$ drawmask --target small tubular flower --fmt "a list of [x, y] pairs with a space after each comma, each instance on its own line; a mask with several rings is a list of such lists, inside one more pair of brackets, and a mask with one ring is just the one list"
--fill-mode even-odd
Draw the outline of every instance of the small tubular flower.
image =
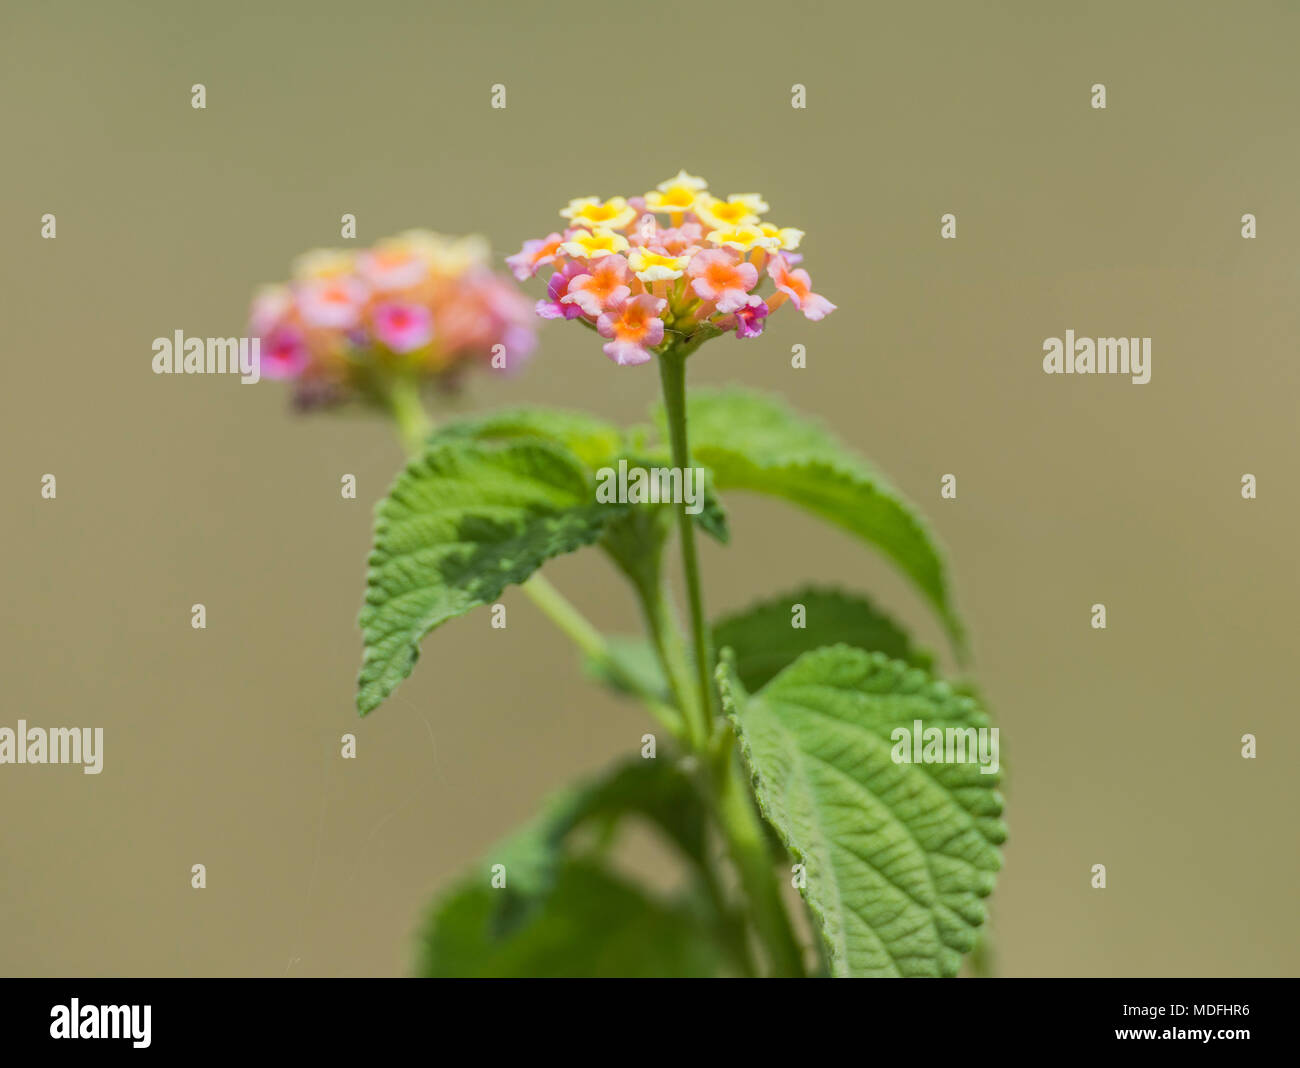
[[653, 354], [651, 350], [663, 340], [665, 325], [660, 317], [666, 305], [664, 300], [644, 294], [628, 300], [600, 316], [597, 323], [597, 330], [602, 337], [612, 339], [602, 347], [607, 356], [619, 365], [634, 365], [649, 361]]
[[656, 213], [678, 214], [687, 212], [693, 209], [702, 191], [706, 190], [707, 184], [703, 179], [689, 175], [683, 170], [679, 170], [678, 174], [672, 178], [658, 184], [655, 190], [647, 193], [644, 198], [646, 209]]
[[403, 302], [394, 302], [377, 305], [373, 311], [373, 335], [393, 353], [406, 354], [427, 345], [434, 337], [433, 316], [429, 309], [419, 304]]
[[671, 255], [644, 248], [636, 248], [629, 253], [628, 262], [634, 275], [643, 282], [665, 281], [682, 277], [689, 257]]
[[636, 216], [637, 212], [624, 197], [615, 197], [603, 202], [593, 196], [572, 200], [568, 206], [560, 212], [562, 216], [569, 219], [571, 227], [583, 227], [594, 231], [599, 229], [616, 230], [626, 227]]
[[768, 272], [779, 292], [769, 306], [786, 297], [810, 320], [819, 321], [836, 308], [828, 299], [812, 292], [810, 276], [807, 271], [800, 268], [791, 270], [784, 256], [775, 254], [768, 265]]
[[768, 317], [787, 301], [811, 319], [825, 317], [835, 306], [812, 290], [806, 271], [794, 269], [801, 257], [792, 251], [804, 240], [803, 231], [769, 223], [762, 218], [769, 205], [756, 193], [736, 194], [723, 199], [709, 193], [705, 181], [682, 170], [642, 196], [574, 198], [560, 213], [569, 223], [567, 230], [524, 242], [522, 249], [505, 260], [520, 280], [531, 276], [544, 266], [552, 267], [545, 297], [536, 303], [536, 315], [549, 319], [580, 319], [601, 334], [605, 354], [621, 366], [641, 364], [675, 346], [692, 351], [704, 340], [727, 332], [744, 339], [760, 336]]
[[429, 263], [417, 247], [407, 242], [388, 242], [361, 253], [357, 258], [358, 272], [375, 292], [393, 292], [415, 287], [429, 272]]
[[704, 300], [713, 302], [719, 312], [728, 313], [747, 305], [750, 292], [758, 281], [758, 272], [754, 265], [744, 261], [732, 250], [718, 249], [697, 253], [690, 261], [689, 273], [693, 292]]
[[779, 237], [770, 236], [758, 227], [748, 224], [743, 224], [735, 227], [710, 231], [706, 238], [710, 245], [728, 247], [745, 253], [757, 248], [770, 249], [778, 249], [780, 245]]
[[804, 231], [794, 228], [779, 228], [769, 223], [761, 222], [757, 226], [764, 236], [775, 241], [775, 245], [767, 246], [787, 251], [793, 251], [798, 248], [804, 236]]
[[624, 252], [630, 247], [627, 237], [608, 229], [600, 228], [592, 231], [584, 230], [571, 231], [560, 248], [565, 255], [575, 258], [593, 259], [612, 254]]
[[518, 280], [524, 281], [536, 274], [539, 269], [552, 263], [560, 253], [560, 247], [565, 240], [561, 234], [553, 232], [545, 238], [526, 241], [520, 252], [506, 258], [506, 262]]
[[347, 329], [356, 324], [360, 317], [362, 307], [368, 297], [368, 289], [360, 280], [351, 276], [314, 278], [299, 284], [297, 295], [297, 303], [304, 321], [311, 326], [332, 329]]
[[724, 200], [703, 193], [696, 203], [695, 212], [709, 228], [725, 230], [749, 223], [754, 223], [770, 208], [758, 194], [744, 194], [734, 195]]
[[561, 299], [561, 303], [576, 305], [582, 313], [592, 317], [598, 317], [606, 311], [622, 304], [630, 295], [630, 274], [628, 262], [622, 256], [606, 255], [592, 261], [587, 272], [577, 275], [569, 281], [566, 294]]
[[751, 297], [751, 303], [737, 310], [735, 315], [736, 323], [736, 335], [740, 338], [748, 338], [757, 336], [762, 333], [764, 322], [769, 313], [769, 307], [761, 298]]
[[581, 262], [570, 262], [559, 271], [552, 274], [547, 287], [547, 298], [537, 301], [536, 312], [540, 317], [548, 319], [571, 319], [583, 315], [583, 310], [577, 303], [566, 301], [570, 284], [575, 277], [581, 276], [586, 277], [585, 268]]

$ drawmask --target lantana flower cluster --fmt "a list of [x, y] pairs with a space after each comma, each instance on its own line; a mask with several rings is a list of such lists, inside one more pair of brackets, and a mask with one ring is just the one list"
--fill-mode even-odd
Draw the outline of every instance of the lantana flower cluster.
[[798, 266], [803, 231], [776, 226], [762, 219], [769, 207], [759, 194], [711, 195], [704, 180], [681, 171], [641, 197], [575, 198], [560, 213], [567, 225], [541, 239], [531, 240], [506, 261], [521, 282], [548, 268], [551, 272], [546, 297], [536, 303], [537, 314], [546, 319], [579, 319], [595, 329], [605, 341], [603, 352], [619, 365], [643, 364], [665, 346], [733, 331], [739, 339], [761, 335], [767, 317], [787, 301], [811, 320], [821, 320], [836, 307], [813, 290], [808, 273]]
[[265, 287], [254, 298], [250, 315], [250, 335], [260, 338], [261, 370], [266, 377], [294, 380], [296, 401], [304, 407], [332, 403], [361, 395], [382, 402], [387, 383], [396, 378], [432, 380], [442, 388], [455, 388], [465, 370], [477, 363], [508, 371], [529, 355], [535, 345], [534, 320], [529, 302], [511, 279], [490, 270], [487, 242], [477, 236], [451, 237], [416, 229], [393, 237], [361, 251], [315, 249], [296, 259], [289, 283]]

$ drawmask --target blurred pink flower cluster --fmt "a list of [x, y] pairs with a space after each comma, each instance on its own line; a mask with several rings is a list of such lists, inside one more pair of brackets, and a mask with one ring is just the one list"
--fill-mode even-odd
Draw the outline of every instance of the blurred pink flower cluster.
[[[568, 221], [565, 229], [524, 243], [522, 250], [506, 260], [521, 282], [547, 267], [552, 270], [545, 298], [537, 303], [536, 312], [545, 319], [582, 319], [605, 339], [604, 353], [621, 366], [646, 363], [663, 344], [733, 331], [740, 339], [760, 335], [767, 317], [787, 300], [810, 320], [820, 320], [836, 307], [813, 291], [808, 273], [796, 265], [803, 259], [796, 251], [804, 235], [800, 230], [775, 226], [761, 218], [769, 207], [758, 194], [735, 194], [724, 199], [709, 194], [705, 180], [680, 172], [641, 197], [575, 198], [560, 214]], [[760, 291], [769, 280], [772, 288], [765, 295]]]
[[510, 279], [490, 271], [487, 243], [475, 236], [451, 238], [427, 231], [409, 231], [360, 251], [314, 250], [296, 260], [289, 283], [266, 287], [255, 296], [250, 315], [250, 336], [260, 338], [261, 372], [266, 377], [294, 380], [296, 401], [303, 406], [329, 404], [361, 396], [381, 402], [393, 377], [432, 381], [444, 388], [455, 388], [465, 370], [476, 364], [503, 370], [515, 369], [536, 345], [530, 304]]

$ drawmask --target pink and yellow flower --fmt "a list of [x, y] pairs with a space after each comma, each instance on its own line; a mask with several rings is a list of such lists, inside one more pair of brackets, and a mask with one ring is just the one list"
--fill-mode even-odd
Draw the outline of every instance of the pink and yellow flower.
[[361, 253], [357, 258], [358, 272], [375, 292], [387, 292], [403, 290], [416, 286], [426, 277], [429, 269], [428, 261], [415, 246], [407, 242], [387, 242]]
[[302, 331], [291, 325], [273, 327], [260, 341], [260, 369], [263, 376], [273, 379], [291, 379], [301, 374], [308, 365], [311, 355]]
[[606, 355], [618, 365], [635, 365], [649, 361], [653, 354], [651, 350], [662, 342], [665, 328], [661, 316], [666, 307], [666, 301], [643, 294], [628, 300], [601, 315], [597, 322], [598, 334], [611, 340], [602, 347]]
[[625, 251], [631, 246], [626, 236], [609, 229], [599, 228], [591, 231], [581, 229], [570, 231], [561, 247], [561, 251], [569, 257], [592, 259]]
[[[479, 363], [506, 370], [519, 366], [535, 344], [534, 313], [515, 283], [489, 269], [487, 243], [478, 237], [449, 237], [427, 231], [410, 231], [358, 252], [315, 250], [295, 260], [292, 283], [259, 289], [250, 309], [249, 335], [260, 339], [261, 366], [266, 377], [292, 379], [300, 406], [314, 406], [356, 398], [382, 400], [394, 376], [423, 378], [450, 389], [468, 366]], [[561, 235], [555, 233], [528, 252], [527, 274], [558, 258]], [[576, 263], [570, 277], [586, 270]]]
[[768, 272], [779, 292], [769, 303], [769, 307], [774, 308], [787, 297], [809, 320], [819, 321], [836, 308], [828, 299], [812, 292], [810, 276], [807, 271], [799, 268], [791, 270], [785, 257], [781, 255], [774, 255], [768, 266]]
[[585, 266], [580, 262], [574, 261], [566, 264], [560, 271], [553, 273], [548, 283], [546, 298], [537, 302], [536, 311], [540, 317], [548, 319], [571, 319], [583, 315], [583, 309], [576, 303], [566, 300], [570, 283], [578, 276], [587, 277]]
[[768, 246], [787, 251], [792, 251], [798, 248], [804, 236], [804, 231], [794, 228], [780, 228], [766, 222], [759, 222], [758, 227], [764, 236], [775, 241], [775, 245]]
[[303, 280], [346, 277], [354, 272], [355, 255], [350, 251], [331, 249], [313, 249], [297, 257], [292, 264], [292, 277], [296, 280]]
[[760, 298], [751, 296], [749, 304], [737, 310], [735, 314], [736, 324], [735, 328], [737, 337], [744, 339], [758, 336], [762, 333], [764, 321], [769, 314], [769, 306]]
[[584, 197], [573, 200], [560, 212], [570, 223], [564, 232], [525, 242], [520, 252], [506, 259], [518, 279], [529, 277], [543, 266], [553, 267], [545, 298], [537, 302], [536, 314], [544, 318], [580, 319], [605, 337], [604, 352], [623, 366], [644, 363], [670, 345], [693, 348], [706, 339], [727, 332], [746, 339], [761, 335], [767, 318], [788, 300], [809, 318], [821, 318], [835, 307], [813, 291], [806, 272], [794, 269], [800, 258], [794, 251], [805, 237], [801, 230], [776, 226], [760, 218], [770, 208], [760, 195], [752, 193], [719, 198], [709, 193], [704, 180], [681, 171], [642, 197]]
[[656, 190], [647, 193], [644, 199], [647, 210], [657, 213], [682, 214], [693, 209], [702, 191], [706, 190], [707, 184], [704, 179], [688, 175], [684, 170], [680, 170], [676, 176], [658, 184]]
[[369, 294], [368, 288], [358, 279], [352, 276], [328, 276], [308, 280], [299, 284], [297, 295], [297, 304], [304, 321], [310, 326], [332, 329], [348, 329], [359, 321], [362, 308]]
[[696, 215], [710, 228], [718, 230], [727, 230], [744, 224], [757, 223], [761, 215], [770, 209], [758, 194], [735, 194], [724, 200], [702, 193], [694, 209]]
[[780, 247], [779, 237], [767, 235], [761, 228], [747, 223], [734, 227], [710, 231], [706, 239], [711, 245], [730, 248], [743, 252], [748, 252], [756, 248], [775, 249]]
[[628, 261], [621, 256], [607, 255], [592, 261], [587, 272], [573, 277], [569, 283], [566, 295], [561, 299], [561, 303], [577, 305], [581, 312], [594, 318], [614, 307], [619, 306], [630, 296]]
[[614, 197], [602, 202], [596, 196], [573, 199], [560, 214], [570, 220], [570, 227], [581, 227], [592, 230], [619, 230], [625, 228], [637, 215], [636, 209], [623, 197]]
[[632, 273], [643, 282], [665, 281], [680, 278], [685, 271], [689, 258], [685, 256], [675, 256], [642, 247], [631, 250], [628, 259]]
[[433, 316], [429, 309], [419, 304], [403, 302], [392, 302], [377, 305], [373, 310], [373, 330], [375, 338], [392, 352], [401, 354], [408, 353], [425, 346], [434, 338]]
[[755, 266], [743, 260], [733, 251], [725, 249], [698, 252], [690, 261], [689, 274], [693, 291], [702, 299], [714, 303], [718, 312], [728, 313], [746, 305], [751, 291], [758, 282], [758, 272]]
[[524, 281], [533, 276], [542, 267], [554, 263], [565, 240], [562, 234], [552, 232], [545, 238], [525, 241], [520, 252], [506, 258], [506, 262], [518, 280]]

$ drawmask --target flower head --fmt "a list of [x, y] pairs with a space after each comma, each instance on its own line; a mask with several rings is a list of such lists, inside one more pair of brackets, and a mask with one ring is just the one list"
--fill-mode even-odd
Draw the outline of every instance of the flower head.
[[744, 339], [760, 336], [768, 317], [787, 301], [811, 319], [824, 318], [835, 306], [813, 291], [806, 271], [796, 268], [803, 231], [770, 223], [761, 218], [770, 207], [758, 193], [734, 194], [723, 199], [709, 193], [705, 181], [682, 170], [642, 196], [574, 198], [561, 212], [568, 228], [528, 242], [506, 261], [521, 281], [544, 267], [551, 267], [546, 296], [536, 304], [536, 315], [551, 319], [580, 319], [606, 339], [603, 351], [622, 366], [644, 363], [671, 346], [694, 346], [706, 339], [727, 332]]
[[[517, 366], [533, 349], [535, 320], [528, 302], [512, 281], [491, 271], [486, 243], [478, 237], [448, 237], [427, 231], [409, 231], [358, 252], [314, 250], [295, 261], [291, 283], [259, 289], [251, 305], [249, 333], [260, 340], [261, 367], [266, 377], [293, 380], [297, 402], [305, 406], [332, 403], [356, 397], [379, 401], [395, 376], [429, 379], [449, 389], [467, 366], [481, 362], [503, 370]], [[511, 264], [526, 276], [557, 257], [561, 235], [555, 234], [527, 252], [526, 263]]]

